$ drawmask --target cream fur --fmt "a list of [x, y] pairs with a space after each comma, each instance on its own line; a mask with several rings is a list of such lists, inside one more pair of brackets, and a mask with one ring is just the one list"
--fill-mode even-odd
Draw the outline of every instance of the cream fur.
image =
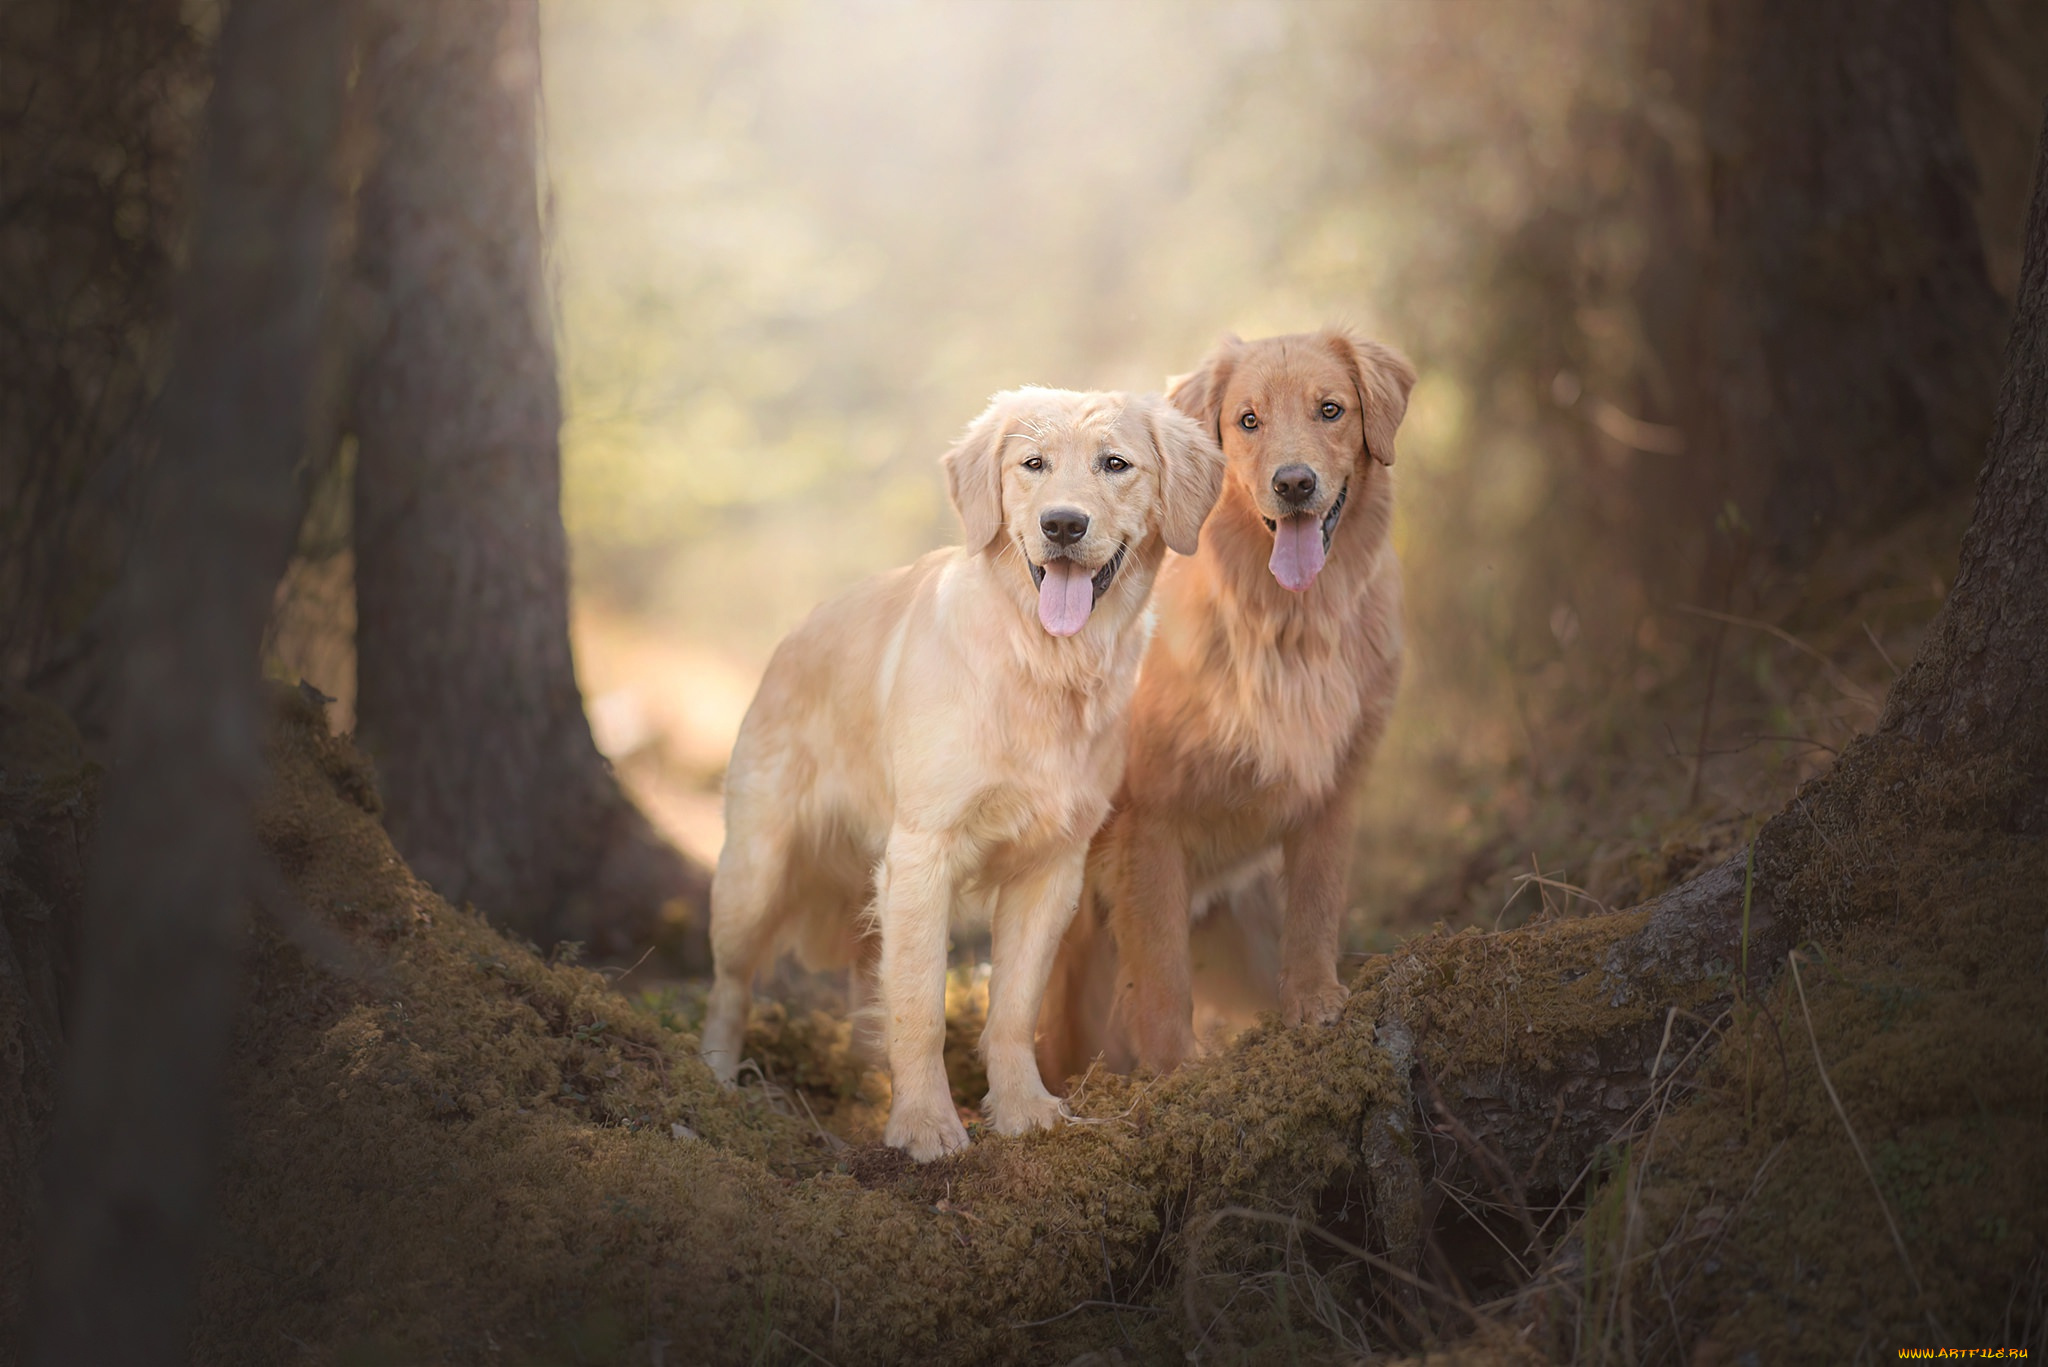
[[[712, 888], [712, 937], [717, 970], [700, 1051], [722, 1080], [735, 1077], [754, 976], [787, 944], [814, 968], [854, 963], [857, 997], [872, 965], [894, 1092], [886, 1139], [923, 1162], [966, 1145], [942, 1064], [945, 951], [949, 921], [982, 905], [991, 916], [994, 964], [983, 1044], [990, 1084], [985, 1113], [996, 1130], [1011, 1135], [1056, 1123], [1060, 1104], [1042, 1084], [1033, 1054], [1034, 1025], [1053, 954], [1077, 903], [1088, 841], [1102, 821], [1125, 764], [1125, 714], [1152, 623], [1147, 603], [1169, 538], [1191, 547], [1222, 479], [1222, 457], [1204, 430], [1160, 399], [1027, 388], [999, 395], [945, 458], [948, 485], [969, 541], [865, 582], [819, 609], [779, 646], [743, 724], [727, 774], [727, 836]], [[1085, 511], [1091, 525], [1072, 557], [1093, 570], [1128, 546], [1121, 568], [1077, 635], [1055, 638], [1040, 623], [1031, 568], [1056, 553], [1039, 528], [1039, 513], [1055, 506]], [[1112, 452], [1130, 463], [1121, 473], [1104, 466]]]

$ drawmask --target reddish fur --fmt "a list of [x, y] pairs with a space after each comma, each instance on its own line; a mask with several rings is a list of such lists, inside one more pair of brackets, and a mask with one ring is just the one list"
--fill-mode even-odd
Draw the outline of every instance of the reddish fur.
[[[1048, 1080], [1071, 1078], [1100, 1051], [1113, 1064], [1170, 1070], [1194, 1050], [1188, 920], [1192, 903], [1277, 848], [1284, 863], [1285, 905], [1280, 938], [1280, 1009], [1287, 1024], [1334, 1020], [1347, 994], [1337, 978], [1338, 937], [1349, 870], [1351, 797], [1385, 728], [1398, 683], [1401, 655], [1399, 570], [1389, 542], [1393, 441], [1415, 374], [1406, 361], [1383, 346], [1327, 331], [1243, 343], [1229, 337], [1169, 394], [1174, 403], [1220, 436], [1228, 461], [1224, 492], [1204, 528], [1198, 555], [1168, 560], [1155, 592], [1159, 622], [1133, 699], [1127, 768], [1112, 817], [1092, 842], [1082, 906], [1064, 941], [1041, 1018], [1040, 1065]], [[1323, 509], [1346, 478], [1351, 490], [1320, 576], [1301, 594], [1282, 588], [1267, 567], [1274, 540], [1262, 519], [1283, 513], [1270, 488], [1274, 470], [1297, 460], [1317, 472]], [[1341, 395], [1343, 419], [1320, 420], [1319, 403]], [[1247, 405], [1257, 410], [1258, 430], [1248, 434], [1237, 423]]]

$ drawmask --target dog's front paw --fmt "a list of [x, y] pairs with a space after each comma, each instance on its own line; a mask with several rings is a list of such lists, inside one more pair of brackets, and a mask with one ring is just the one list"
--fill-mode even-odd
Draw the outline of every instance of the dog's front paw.
[[729, 1088], [736, 1084], [741, 1048], [737, 1033], [729, 1030], [721, 1031], [714, 1027], [708, 1027], [703, 1035], [699, 1052], [701, 1058], [710, 1069], [717, 1082]]
[[926, 1163], [965, 1148], [969, 1144], [968, 1136], [956, 1110], [947, 1101], [936, 1104], [897, 1104], [892, 1107], [885, 1133], [885, 1142], [890, 1146], [905, 1150], [915, 1162]]
[[1197, 1042], [1193, 1031], [1191, 1010], [1170, 1006], [1162, 1007], [1133, 1000], [1126, 1008], [1124, 1015], [1140, 1067], [1162, 1075], [1173, 1071], [1197, 1052]]
[[1333, 977], [1298, 989], [1286, 983], [1282, 988], [1282, 1023], [1290, 1027], [1304, 1024], [1329, 1025], [1338, 1020], [1350, 991]]
[[984, 1101], [984, 1112], [992, 1128], [998, 1133], [1008, 1136], [1018, 1136], [1034, 1130], [1054, 1128], [1066, 1115], [1061, 1100], [1048, 1092], [1040, 1085], [1035, 1091], [1004, 1097], [991, 1092]]

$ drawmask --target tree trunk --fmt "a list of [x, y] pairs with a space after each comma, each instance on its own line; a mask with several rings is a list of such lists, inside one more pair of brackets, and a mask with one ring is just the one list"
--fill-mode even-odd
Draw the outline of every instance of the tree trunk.
[[36, 1178], [61, 1079], [65, 1021], [75, 993], [89, 839], [93, 828], [95, 786], [74, 728], [61, 710], [23, 690], [0, 690], [0, 1362], [21, 1361], [30, 1282], [32, 1219], [40, 1188]]
[[1817, 872], [1840, 860], [1829, 848], [1873, 818], [1911, 810], [1915, 826], [2038, 834], [2048, 822], [2048, 583], [2048, 315], [2048, 126], [2037, 152], [2015, 316], [1973, 519], [1964, 537], [1957, 577], [1915, 660], [1888, 694], [1875, 734], [1860, 738], [1825, 775], [1761, 830], [1757, 844], [1759, 876], [1800, 889], [1810, 906], [1795, 927], [1801, 936], [1831, 931], [1848, 921], [1887, 912], [1889, 907], [1863, 908], [1811, 891]]
[[141, 439], [169, 320], [181, 202], [207, 67], [205, 49], [176, 0], [12, 0], [0, 8], [0, 680], [59, 696], [75, 720], [96, 738], [105, 736], [115, 659], [106, 649], [106, 606], [136, 532], [150, 444]]
[[657, 836], [624, 794], [592, 741], [574, 672], [568, 633], [568, 549], [560, 509], [559, 398], [536, 183], [539, 71], [535, 0], [469, 0], [465, 3], [384, 6], [364, 76], [381, 145], [362, 192], [360, 272], [378, 301], [381, 331], [368, 340], [353, 415], [359, 446], [355, 512], [359, 735], [378, 763], [392, 838], [416, 870], [445, 895], [538, 940], [580, 939], [612, 952], [645, 935], [670, 901], [703, 905], [704, 876]]
[[109, 792], [86, 897], [83, 975], [53, 1142], [48, 1207], [37, 1264], [36, 1354], [43, 1364], [179, 1362], [212, 1185], [220, 1076], [239, 995], [237, 967], [256, 851], [251, 812], [265, 776], [256, 661], [273, 589], [285, 566], [300, 505], [294, 475], [321, 426], [318, 379], [341, 199], [336, 154], [347, 71], [346, 12], [319, 0], [237, 0], [224, 18], [206, 121], [189, 264], [181, 281], [174, 357], [158, 412], [160, 484], [120, 598], [120, 673]]
[[2014, 325], [2007, 345], [2006, 376], [1997, 405], [1986, 464], [1980, 477], [1975, 516], [1965, 536], [1958, 575], [1927, 642], [1888, 698], [1878, 729], [1947, 754], [2002, 753], [2018, 768], [2039, 771], [2048, 736], [2048, 527], [2048, 127], [2044, 129], [2026, 235]]
[[[1783, 566], [1803, 566], [1834, 532], [1858, 532], [1962, 487], [1978, 464], [1997, 378], [1997, 335], [2005, 310], [1991, 286], [1971, 199], [1976, 181], [1959, 126], [1950, 6], [1942, 0], [1831, 0], [1789, 5], [1757, 0], [1664, 4], [1651, 36], [1652, 54], [1675, 80], [1674, 98], [1697, 118], [1697, 145], [1658, 133], [1645, 174], [1659, 259], [1645, 271], [1638, 299], [1659, 366], [1663, 398], [1644, 402], [1650, 414], [1682, 426], [1690, 440], [1683, 458], [1637, 461], [1641, 504], [1701, 533], [1731, 500], [1767, 554]], [[1669, 557], [1665, 516], [1648, 516], [1650, 562]]]

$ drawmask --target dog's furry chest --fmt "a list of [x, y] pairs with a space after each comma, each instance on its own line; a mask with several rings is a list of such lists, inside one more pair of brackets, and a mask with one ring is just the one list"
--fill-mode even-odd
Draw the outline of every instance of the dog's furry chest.
[[1320, 650], [1310, 653], [1278, 649], [1232, 655], [1228, 672], [1206, 699], [1215, 725], [1213, 733], [1227, 757], [1236, 799], [1270, 809], [1285, 821], [1290, 807], [1319, 805], [1336, 786], [1365, 712], [1367, 680], [1351, 670], [1340, 651]]
[[1147, 756], [1133, 772], [1134, 798], [1180, 827], [1198, 881], [1226, 874], [1247, 859], [1260, 856], [1321, 809], [1354, 777], [1362, 749], [1383, 726], [1399, 676], [1398, 572], [1377, 577], [1347, 613], [1253, 613], [1212, 600], [1198, 630], [1165, 642], [1177, 666], [1154, 696], [1180, 698], [1179, 706], [1147, 711], [1141, 749]]
[[968, 881], [972, 884], [991, 887], [1006, 883], [1081, 847], [1108, 811], [1109, 795], [1096, 791], [1067, 793], [1058, 802], [1048, 802], [1044, 794], [1008, 785], [993, 785], [977, 793], [962, 814], [958, 831], [977, 852]]
[[1124, 724], [1120, 715], [1099, 718], [1099, 724], [1044, 735], [1038, 745], [1018, 747], [986, 770], [954, 819], [954, 828], [979, 854], [976, 881], [994, 885], [1083, 846], [1107, 814], [1123, 766]]

